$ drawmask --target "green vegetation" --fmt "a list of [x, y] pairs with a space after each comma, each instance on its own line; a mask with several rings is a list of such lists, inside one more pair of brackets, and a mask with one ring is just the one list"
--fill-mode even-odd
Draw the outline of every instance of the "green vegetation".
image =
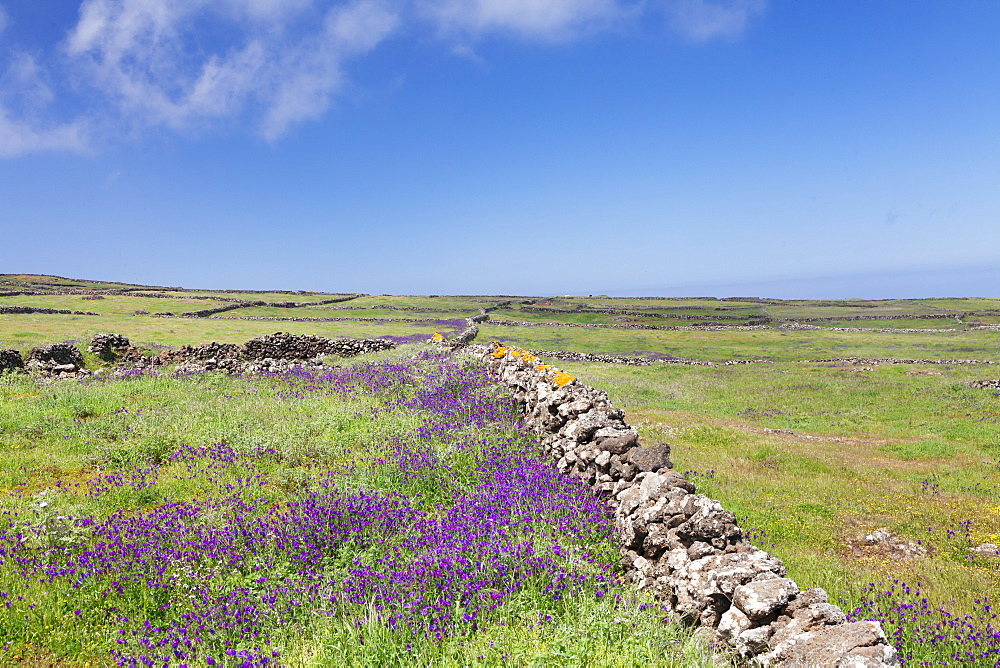
[[[525, 311], [519, 302], [493, 312], [492, 318], [538, 322], [533, 328], [481, 324], [479, 337], [533, 349], [665, 356], [702, 360], [767, 360], [771, 363], [710, 367], [653, 364], [647, 367], [551, 362], [610, 395], [644, 439], [671, 442], [675, 467], [741, 517], [758, 544], [780, 557], [801, 586], [823, 586], [849, 610], [871, 595], [872, 582], [921, 582], [921, 595], [957, 614], [979, 615], [979, 601], [998, 599], [1000, 558], [970, 549], [984, 543], [1000, 544], [1000, 392], [968, 387], [972, 380], [1000, 377], [1000, 365], [872, 364], [809, 361], [832, 357], [1000, 360], [1000, 332], [972, 328], [951, 318], [883, 320], [878, 316], [962, 313], [1000, 308], [1000, 299], [818, 300], [609, 299], [600, 297], [554, 297], [533, 306], [563, 310], [558, 313]], [[415, 492], [389, 468], [348, 467], [374, 444], [396, 442], [417, 424], [409, 413], [367, 415], [386, 397], [309, 397], [290, 405], [274, 398], [287, 380], [247, 381], [210, 374], [193, 379], [153, 377], [118, 383], [44, 385], [20, 376], [0, 382], [1, 509], [44, 517], [83, 513], [105, 518], [118, 509], [141, 514], [168, 498], [200, 503], [217, 483], [172, 478], [184, 468], [168, 457], [183, 445], [229, 444], [240, 453], [270, 447], [280, 454], [252, 463], [268, 481], [263, 492], [274, 505], [286, 504], [330, 470], [366, 489]], [[498, 610], [487, 625], [440, 642], [403, 643], [373, 618], [346, 626], [341, 616], [310, 622], [303, 636], [274, 634], [272, 641], [292, 665], [332, 663], [339, 657], [356, 664], [493, 665], [641, 665], [655, 654], [658, 665], [707, 665], [713, 660], [696, 642], [660, 621], [640, 602], [575, 599], [538, 627], [540, 599], [532, 593]], [[100, 316], [25, 314], [0, 316], [0, 346], [26, 351], [35, 345], [64, 340], [83, 342], [98, 331], [120, 332], [141, 345], [166, 346], [208, 342], [238, 342], [278, 330], [335, 337], [428, 336], [442, 326], [403, 323], [255, 321], [132, 316], [133, 310], [178, 311], [212, 307], [222, 301], [108, 296], [101, 300], [52, 295], [0, 297], [0, 304], [98, 311]], [[32, 586], [44, 602], [29, 623], [4, 627], [4, 635], [18, 639], [0, 654], [6, 663], [106, 661], [112, 627], [67, 625], [67, 600]], [[501, 301], [502, 297], [409, 297], [363, 296], [345, 303], [363, 310], [255, 307], [220, 314], [319, 317], [429, 318], [449, 322]], [[625, 322], [690, 325], [678, 315], [796, 318], [865, 316], [864, 320], [834, 320], [811, 323], [819, 329], [795, 330], [778, 324], [745, 332], [733, 329], [668, 331], [549, 326]], [[158, 469], [154, 485], [116, 487], [96, 497], [52, 491], [145, 467]], [[919, 544], [928, 553], [902, 555], [863, 539], [882, 526], [903, 543]], [[122, 285], [45, 278], [38, 285], [120, 289]], [[318, 301], [331, 295], [241, 295], [267, 301]], [[833, 328], [956, 329], [952, 332], [834, 332]], [[573, 312], [578, 306], [643, 310], [644, 316]], [[914, 634], [899, 641], [929, 661], [943, 656], [912, 649]], [[966, 322], [1000, 323], [1000, 315], [964, 317]], [[454, 472], [474, 460], [464, 456], [448, 461]], [[0, 590], [13, 590], [9, 574], [0, 577]], [[435, 445], [443, 457], [455, 456], [443, 441]], [[354, 643], [358, 628], [375, 642]], [[420, 312], [370, 307], [419, 307]], [[397, 352], [368, 360], [402, 359]], [[423, 486], [427, 500], [441, 492]]]
[[788, 361], [850, 356], [876, 358], [887, 357], [922, 359], [980, 359], [1000, 361], [1000, 332], [981, 330], [918, 333], [840, 332], [825, 330], [788, 330], [778, 329], [706, 331], [691, 330], [681, 331], [590, 329], [570, 327], [521, 327], [499, 326], [486, 322], [480, 328], [480, 339], [499, 341], [530, 349], [618, 353], [642, 351], [700, 360], [765, 359]]
[[[0, 376], [0, 514], [0, 599], [11, 603], [0, 622], [0, 662], [4, 665], [56, 663], [111, 665], [115, 660], [197, 665], [275, 660], [281, 665], [502, 665], [699, 666], [722, 665], [689, 631], [663, 623], [664, 609], [636, 596], [613, 575], [616, 559], [606, 515], [584, 485], [566, 485], [548, 463], [523, 455], [530, 447], [516, 425], [514, 406], [486, 375], [412, 346], [331, 367], [328, 373], [241, 378], [211, 373], [188, 376], [145, 374], [123, 380], [47, 384], [26, 375]], [[386, 589], [369, 572], [383, 573], [391, 585]]]
[[[558, 362], [560, 367], [606, 391], [644, 438], [671, 442], [675, 467], [696, 481], [701, 491], [716, 498], [762, 534], [758, 542], [782, 559], [799, 584], [821, 587], [845, 597], [853, 606], [867, 583], [894, 578], [923, 583], [923, 595], [960, 613], [971, 612], [975, 601], [1000, 595], [1000, 558], [972, 555], [971, 546], [1000, 542], [1000, 404], [995, 391], [970, 389], [965, 382], [998, 375], [994, 368], [970, 366], [882, 365], [867, 371], [849, 365], [789, 363], [711, 368], [661, 365], [641, 368]], [[863, 536], [882, 526], [905, 541], [919, 541], [931, 551], [929, 557], [906, 559], [861, 544]]]

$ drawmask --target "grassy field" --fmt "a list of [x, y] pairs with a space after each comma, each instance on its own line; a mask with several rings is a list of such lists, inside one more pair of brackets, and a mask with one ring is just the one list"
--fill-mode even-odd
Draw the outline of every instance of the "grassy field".
[[159, 318], [124, 316], [81, 316], [38, 314], [20, 314], [16, 315], [0, 315], [0, 347], [17, 349], [25, 352], [35, 346], [58, 341], [88, 341], [97, 332], [114, 332], [126, 335], [135, 343], [150, 346], [175, 347], [186, 344], [216, 341], [223, 343], [241, 343], [251, 338], [277, 331], [285, 331], [298, 334], [315, 334], [333, 338], [338, 337], [370, 338], [388, 335], [402, 337], [418, 334], [428, 337], [442, 327], [414, 323], [389, 323], [258, 321], [228, 320], [213, 318]]
[[285, 308], [277, 307], [247, 307], [221, 313], [222, 316], [253, 316], [288, 317], [345, 318], [407, 318], [448, 320], [461, 319], [465, 317], [478, 314], [478, 310], [467, 310], [459, 313], [446, 311], [436, 311], [432, 309], [414, 311], [364, 308], [347, 310], [335, 309], [328, 309], [320, 307]]
[[154, 313], [172, 312], [177, 313], [207, 309], [228, 305], [228, 302], [185, 298], [157, 298], [110, 295], [98, 300], [86, 299], [84, 295], [20, 295], [17, 296], [0, 297], [0, 306], [22, 306], [71, 310], [108, 314], [130, 315], [138, 310], [145, 310]]
[[[1000, 406], [997, 391], [970, 389], [964, 382], [1000, 374], [981, 367], [890, 365], [865, 370], [847, 365], [787, 363], [749, 367], [714, 368], [665, 366], [638, 368], [557, 362], [562, 368], [606, 390], [646, 439], [672, 442], [675, 467], [757, 530], [759, 544], [783, 559], [796, 581], [838, 593], [849, 611], [898, 580], [921, 592], [909, 597], [897, 588], [879, 601], [889, 633], [901, 628], [899, 645], [918, 656], [951, 662], [948, 652], [934, 653], [926, 641], [928, 631], [949, 618], [935, 608], [939, 606], [958, 619], [968, 614], [979, 631], [992, 629], [996, 620], [983, 601], [1000, 598], [1000, 556], [970, 551], [983, 543], [1000, 544]], [[882, 546], [864, 546], [863, 536], [883, 527], [905, 542], [917, 543], [930, 551], [925, 557], [905, 558]], [[915, 611], [926, 597], [927, 613], [904, 623], [901, 609]], [[983, 642], [993, 653], [1000, 651], [995, 637]]]
[[769, 329], [746, 331], [678, 331], [591, 329], [568, 327], [514, 327], [493, 325], [488, 322], [480, 326], [481, 338], [500, 341], [531, 349], [623, 353], [645, 351], [699, 360], [764, 359], [791, 361], [835, 357], [878, 357], [1000, 360], [1000, 333], [987, 330], [918, 333], [850, 332]]
[[[544, 326], [545, 322], [611, 322], [609, 314], [523, 312], [516, 305], [491, 315], [543, 323], [535, 328], [482, 324], [479, 337], [533, 349], [660, 355], [713, 361], [763, 359], [772, 363], [707, 368], [669, 365], [642, 367], [553, 362], [610, 395], [644, 439], [671, 442], [675, 467], [741, 517], [758, 544], [782, 558], [801, 587], [822, 586], [856, 619], [881, 619], [910, 664], [953, 664], [974, 646], [984, 657], [967, 663], [994, 665], [1000, 651], [992, 604], [1000, 594], [1000, 557], [975, 546], [1000, 543], [1000, 400], [995, 390], [969, 388], [968, 381], [1000, 377], [1000, 366], [931, 364], [865, 365], [807, 360], [848, 357], [1000, 360], [1000, 331], [967, 329], [953, 320], [826, 321], [813, 331], [776, 326], [750, 331], [656, 331]], [[402, 388], [379, 369], [363, 381], [397, 388], [368, 394], [305, 391], [302, 378], [244, 380], [209, 374], [191, 378], [151, 377], [116, 383], [42, 385], [27, 377], [5, 377], [0, 387], [1, 509], [30, 527], [38, 550], [67, 537], [75, 550], [93, 545], [93, 531], [52, 517], [146, 517], [167, 502], [198, 505], [199, 527], [225, 527], [226, 511], [207, 505], [231, 485], [243, 499], [267, 499], [248, 515], [268, 523], [322, 488], [323, 476], [334, 476], [340, 491], [397, 494], [426, 519], [438, 519], [462, 504], [453, 481], [482, 481], [483, 445], [454, 447], [471, 432], [449, 427], [424, 443], [416, 435], [441, 409], [399, 407], [441, 376], [430, 372]], [[198, 562], [199, 584], [272, 597], [286, 608], [260, 611], [269, 645], [226, 628], [191, 651], [193, 666], [227, 651], [277, 651], [284, 665], [320, 665], [342, 656], [355, 665], [581, 665], [709, 665], [717, 659], [688, 635], [658, 621], [664, 614], [608, 580], [609, 598], [593, 596], [600, 563], [611, 564], [606, 542], [571, 532], [565, 547], [586, 545], [593, 560], [557, 560], [551, 568], [572, 569], [583, 593], [556, 603], [527, 575], [514, 590], [496, 587], [505, 602], [474, 621], [462, 620], [440, 639], [386, 632], [386, 610], [346, 606], [295, 616], [292, 602], [239, 569], [222, 580], [212, 564]], [[0, 592], [28, 591], [0, 627], [0, 664], [108, 662], [109, 648], [135, 656], [164, 639], [143, 628], [178, 628], [180, 614], [217, 614], [215, 598], [160, 610], [163, 600], [132, 586], [112, 604], [102, 597], [107, 578], [75, 590], [60, 579], [29, 585], [5, 565]], [[103, 316], [0, 315], [0, 346], [23, 350], [60, 339], [84, 342], [96, 331], [118, 331], [147, 346], [240, 341], [278, 330], [334, 336], [427, 336], [440, 327], [401, 323], [311, 323], [139, 317], [109, 310]], [[539, 302], [569, 311], [576, 304], [677, 313], [768, 313], [790, 318], [952, 312], [997, 308], [998, 300], [784, 301], [777, 305], [749, 301], [559, 298]], [[434, 309], [479, 308], [502, 298], [381, 296], [347, 301], [365, 310], [267, 309], [279, 316], [434, 317], [458, 323], [462, 315]], [[294, 560], [267, 548], [267, 583], [291, 577], [301, 592], [310, 590]], [[374, 561], [370, 546], [346, 551], [325, 572], [326, 584]], [[410, 361], [417, 348], [360, 361], [357, 368], [433, 366]], [[956, 328], [956, 332], [835, 332], [833, 327]], [[490, 444], [515, 438], [508, 424], [483, 428]], [[184, 448], [205, 448], [223, 442], [237, 454], [180, 454]], [[403, 551], [393, 567], [402, 574], [419, 555]], [[866, 544], [865, 537], [883, 527], [894, 542]], [[411, 478], [402, 461], [431, 462]], [[372, 305], [415, 306], [427, 311], [371, 309]], [[113, 305], [113, 296], [80, 306]], [[299, 296], [277, 296], [273, 301], [307, 301]]]

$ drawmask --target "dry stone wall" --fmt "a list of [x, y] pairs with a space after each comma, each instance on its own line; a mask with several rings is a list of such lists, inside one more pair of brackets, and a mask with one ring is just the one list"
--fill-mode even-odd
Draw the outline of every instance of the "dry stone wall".
[[93, 312], [73, 310], [22, 306], [0, 306], [0, 314], [32, 314], [36, 313], [45, 314], [61, 314], [84, 315], [101, 315]]
[[490, 319], [490, 325], [517, 327], [570, 327], [590, 329], [656, 330], [667, 331], [756, 331], [770, 329], [765, 325], [714, 325], [710, 324], [685, 326], [656, 325], [640, 323], [580, 323], [558, 322], [540, 322]]
[[[155, 356], [132, 346], [128, 338], [120, 334], [102, 333], [94, 335], [87, 350], [116, 365], [117, 372], [125, 372], [134, 369], [180, 363], [185, 370], [222, 370], [232, 373], [280, 372], [298, 364], [322, 366], [324, 356], [352, 357], [362, 354], [387, 350], [397, 346], [394, 342], [381, 339], [333, 339], [312, 335], [301, 335], [280, 332], [251, 339], [243, 344], [210, 342], [202, 345], [186, 345], [174, 350], [165, 350]], [[54, 343], [32, 349], [25, 361], [17, 350], [0, 350], [0, 372], [27, 369], [37, 371], [46, 377], [65, 377], [89, 375], [84, 359], [79, 349], [71, 343]], [[96, 374], [108, 373], [106, 369], [97, 369]]]
[[528, 424], [538, 433], [543, 447], [562, 472], [578, 478], [606, 497], [614, 515], [618, 543], [624, 564], [639, 588], [670, 604], [678, 618], [703, 628], [748, 660], [768, 666], [899, 666], [897, 654], [877, 622], [847, 622], [841, 609], [829, 603], [823, 589], [801, 589], [788, 575], [780, 560], [748, 542], [733, 515], [714, 500], [697, 493], [693, 484], [671, 469], [669, 444], [641, 444], [636, 429], [625, 422], [623, 411], [613, 406], [605, 393], [541, 362], [528, 352], [495, 344], [467, 346], [467, 351], [484, 362], [523, 404]]
[[17, 350], [9, 349], [0, 349], [0, 373], [7, 371], [12, 371], [19, 370], [24, 368], [24, 362]]

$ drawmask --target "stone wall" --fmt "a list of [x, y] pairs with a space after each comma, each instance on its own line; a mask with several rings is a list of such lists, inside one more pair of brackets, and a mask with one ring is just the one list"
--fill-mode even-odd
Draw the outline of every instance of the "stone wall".
[[[322, 366], [324, 356], [350, 357], [395, 348], [395, 342], [379, 339], [333, 339], [312, 335], [301, 335], [279, 332], [252, 339], [242, 344], [220, 343], [215, 342], [199, 345], [186, 345], [174, 350], [164, 350], [156, 356], [133, 347], [127, 337], [119, 334], [99, 333], [92, 338], [87, 350], [114, 364], [118, 371], [179, 363], [189, 370], [222, 370], [232, 373], [280, 372], [296, 364]], [[0, 371], [28, 369], [39, 371], [46, 377], [63, 377], [90, 374], [85, 368], [85, 360], [77, 347], [69, 343], [56, 343], [31, 349], [25, 364], [17, 350], [0, 350]], [[105, 369], [97, 369], [97, 374], [107, 373]]]
[[490, 316], [481, 314], [474, 317], [465, 319], [465, 329], [446, 341], [446, 345], [452, 348], [463, 348], [473, 342], [479, 334], [479, 325], [475, 324], [484, 321]]
[[514, 327], [570, 327], [592, 329], [654, 330], [669, 331], [752, 331], [771, 329], [764, 325], [714, 325], [708, 324], [697, 326], [684, 326], [656, 325], [641, 323], [585, 323], [520, 321], [491, 319], [490, 324], [494, 325]]
[[208, 317], [215, 314], [252, 306], [265, 306], [267, 302], [261, 301], [239, 301], [234, 303], [218, 307], [187, 312], [180, 314], [180, 317]]
[[93, 312], [67, 310], [69, 309], [61, 309], [21, 306], [0, 306], [0, 314], [31, 314], [35, 313], [48, 314], [61, 314], [84, 315], [101, 315]]
[[669, 604], [680, 619], [703, 629], [747, 659], [766, 665], [799, 666], [898, 666], [897, 654], [877, 622], [847, 622], [841, 609], [829, 603], [823, 589], [800, 590], [779, 559], [749, 543], [733, 515], [714, 500], [696, 493], [694, 485], [671, 469], [669, 444], [641, 444], [636, 430], [624, 421], [624, 412], [614, 407], [605, 393], [537, 360], [530, 352], [494, 345], [471, 345], [465, 350], [483, 361], [523, 404], [528, 424], [538, 433], [544, 451], [556, 461], [560, 471], [580, 479], [606, 498], [614, 514], [617, 539], [623, 562], [637, 586]]
[[11, 349], [0, 349], [0, 373], [7, 371], [11, 371], [23, 369], [24, 363], [18, 351]]

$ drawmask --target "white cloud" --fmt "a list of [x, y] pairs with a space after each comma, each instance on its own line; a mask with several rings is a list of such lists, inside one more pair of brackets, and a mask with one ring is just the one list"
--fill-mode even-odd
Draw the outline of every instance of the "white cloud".
[[55, 96], [35, 58], [27, 53], [15, 52], [7, 68], [0, 76], [0, 157], [11, 157], [39, 151], [54, 150], [85, 151], [87, 147], [85, 122], [80, 120], [69, 123], [47, 123], [42, 120], [46, 107], [54, 100]]
[[0, 78], [0, 99], [9, 103], [15, 99], [20, 106], [36, 109], [43, 107], [54, 100], [54, 93], [46, 81], [43, 73], [34, 56], [21, 52], [15, 52], [6, 72]]
[[422, 13], [433, 20], [446, 34], [455, 32], [477, 34], [490, 31], [503, 31], [516, 33], [528, 37], [548, 39], [563, 39], [571, 36], [580, 30], [601, 25], [621, 17], [626, 11], [613, 0], [419, 0], [419, 7]]
[[[334, 6], [317, 22], [312, 0], [223, 0], [85, 0], [78, 23], [69, 36], [65, 47], [70, 56], [85, 64], [91, 81], [116, 101], [122, 115], [136, 125], [161, 125], [176, 129], [251, 112], [259, 115], [261, 134], [270, 141], [282, 136], [291, 125], [321, 116], [342, 84], [340, 65], [346, 57], [366, 52], [379, 44], [397, 27], [398, 17], [376, 0], [359, 0]], [[236, 44], [218, 45], [215, 50], [200, 56], [210, 45], [197, 33], [207, 15], [228, 23], [238, 36]]]
[[329, 108], [332, 95], [342, 84], [340, 62], [347, 55], [365, 52], [373, 48], [395, 30], [398, 24], [398, 17], [384, 8], [380, 3], [363, 0], [351, 5], [333, 8], [327, 13], [323, 32], [302, 43], [299, 47], [284, 54], [276, 69], [275, 87], [261, 129], [265, 139], [272, 141], [281, 136], [290, 125], [318, 117]]
[[752, 18], [764, 12], [766, 0], [670, 0], [666, 6], [672, 27], [687, 38], [696, 41], [704, 41], [716, 38], [735, 38], [743, 34]]
[[64, 151], [85, 152], [88, 146], [85, 124], [81, 121], [47, 127], [43, 127], [29, 120], [12, 118], [6, 109], [0, 106], [0, 157], [13, 157], [43, 151]]
[[[62, 45], [63, 59], [6, 51], [7, 65], [0, 75], [0, 156], [19, 155], [37, 150], [84, 150], [99, 128], [124, 128], [133, 132], [157, 126], [182, 131], [220, 123], [249, 124], [266, 140], [275, 141], [297, 124], [322, 117], [344, 88], [344, 63], [371, 51], [406, 24], [415, 31], [430, 28], [446, 38], [455, 54], [478, 61], [474, 48], [481, 37], [497, 33], [537, 41], [566, 41], [599, 31], [627, 26], [651, 9], [665, 10], [674, 29], [693, 41], [738, 37], [765, 7], [766, 0], [80, 0], [79, 16]], [[0, 33], [9, 25], [7, 13], [0, 3]], [[63, 114], [61, 121], [47, 112], [54, 110]], [[40, 62], [59, 68], [48, 72]]]

